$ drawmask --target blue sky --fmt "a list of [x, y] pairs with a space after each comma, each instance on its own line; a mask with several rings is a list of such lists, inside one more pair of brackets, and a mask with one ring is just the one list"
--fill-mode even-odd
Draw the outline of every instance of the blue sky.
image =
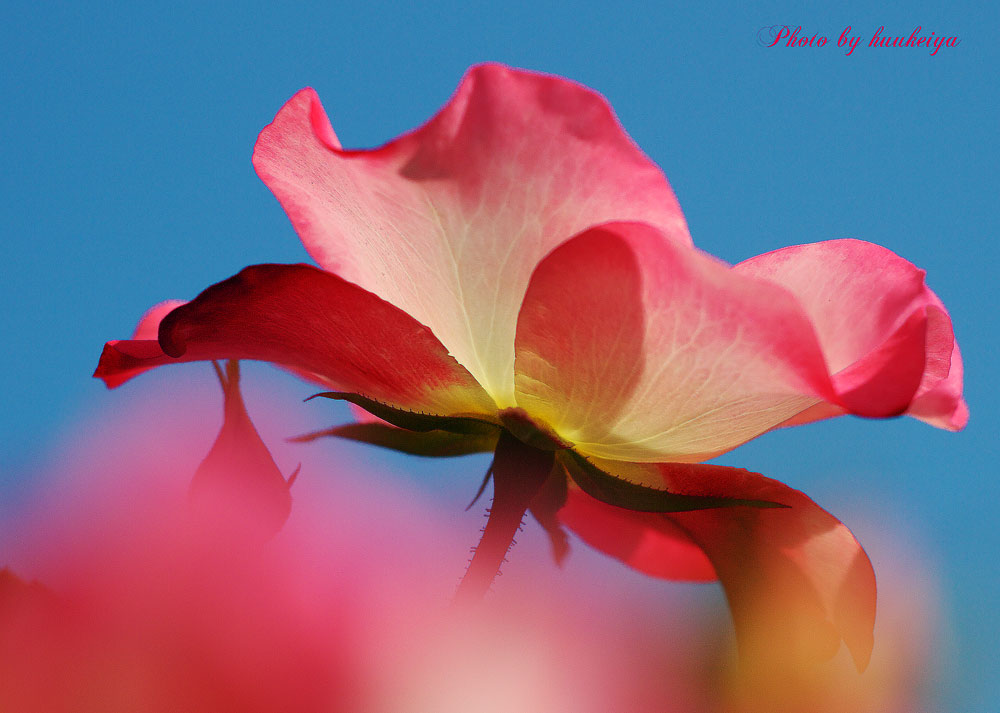
[[[998, 12], [987, 4], [918, 3], [852, 4], [809, 10], [790, 2], [699, 4], [697, 9], [635, 3], [532, 2], [411, 4], [326, 2], [289, 8], [276, 4], [28, 4], [6, 7], [0, 35], [0, 130], [3, 317], [0, 472], [8, 490], [28, 480], [65, 429], [137, 397], [128, 388], [111, 394], [90, 377], [104, 340], [128, 335], [145, 308], [167, 297], [187, 298], [250, 263], [307, 260], [281, 208], [251, 170], [250, 153], [257, 133], [294, 92], [307, 84], [316, 88], [345, 146], [375, 146], [424, 121], [445, 101], [470, 63], [493, 60], [570, 77], [606, 94], [632, 138], [666, 170], [698, 246], [732, 262], [788, 244], [855, 236], [887, 246], [928, 271], [928, 282], [949, 307], [965, 357], [970, 426], [960, 435], [944, 433], [909, 419], [878, 423], [849, 418], [768, 435], [724, 458], [802, 488], [834, 513], [863, 513], [851, 524], [863, 542], [889, 527], [924, 556], [943, 579], [942, 594], [954, 630], [944, 656], [951, 683], [941, 693], [947, 710], [994, 711], [1000, 704], [993, 648], [1000, 637], [997, 616], [996, 450], [998, 419], [996, 366], [998, 229]], [[959, 36], [960, 44], [932, 56], [924, 49], [867, 47], [879, 25], [889, 35], [908, 35], [918, 24], [924, 34]], [[756, 40], [759, 27], [785, 23], [830, 38], [826, 47], [764, 48]], [[427, 489], [474, 488], [480, 476], [447, 478], [468, 466], [458, 462], [422, 474]], [[249, 372], [297, 397], [309, 389], [261, 368]], [[187, 367], [146, 377], [158, 384], [204, 377]], [[846, 26], [864, 39], [850, 57], [835, 45]]]

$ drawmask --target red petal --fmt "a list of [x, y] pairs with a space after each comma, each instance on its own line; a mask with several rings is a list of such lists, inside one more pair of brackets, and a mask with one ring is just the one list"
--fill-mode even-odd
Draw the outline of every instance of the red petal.
[[[108, 388], [114, 388], [149, 369], [153, 366], [136, 366], [133, 359], [129, 359], [127, 355], [132, 355], [135, 359], [154, 358], [162, 354], [156, 342], [160, 322], [170, 311], [186, 303], [179, 300], [167, 300], [152, 307], [141, 317], [133, 333], [132, 341], [153, 342], [142, 346], [129, 347], [128, 342], [117, 340], [108, 343], [102, 356], [102, 364], [106, 354], [110, 364], [117, 364], [118, 368], [111, 369], [106, 376], [102, 376]], [[121, 351], [117, 350], [121, 344]]]
[[961, 395], [961, 363], [948, 314], [938, 297], [924, 285], [924, 272], [883, 247], [857, 240], [836, 240], [791, 247], [758, 256], [736, 266], [733, 271], [770, 280], [795, 293], [814, 324], [837, 389], [840, 409], [819, 409], [795, 419], [794, 424], [847, 411], [863, 416], [882, 417], [908, 412], [932, 424], [953, 429], [964, 427], [967, 411]]
[[648, 575], [667, 579], [685, 581], [712, 581], [717, 579], [714, 567], [699, 546], [667, 517], [657, 513], [640, 513], [609, 505], [587, 495], [580, 488], [570, 488], [566, 504], [559, 512], [559, 520], [593, 547]]
[[212, 286], [189, 303], [172, 311], [159, 325], [159, 342], [148, 340], [109, 342], [95, 373], [112, 387], [145, 369], [170, 363], [219, 359], [252, 359], [272, 362], [298, 371], [316, 374], [342, 390], [360, 393], [374, 399], [403, 408], [444, 415], [469, 413], [494, 415], [495, 407], [470, 374], [451, 357], [428, 329], [406, 314], [368, 292], [330, 273], [306, 265], [259, 265], [246, 268], [236, 276]]
[[834, 398], [822, 354], [810, 323], [793, 296], [767, 281], [739, 275], [712, 257], [664, 238], [654, 227], [637, 223], [612, 223], [591, 229], [564, 243], [541, 262], [533, 274], [518, 320], [516, 348], [516, 390], [518, 405], [545, 422], [584, 454], [626, 461], [701, 461], [732, 448], [766, 431], [824, 397]]
[[[671, 491], [687, 494], [770, 500], [790, 507], [775, 509], [736, 507], [667, 514], [636, 513], [595, 501], [577, 488], [571, 489], [567, 505], [560, 513], [560, 519], [588, 543], [642, 571], [671, 579], [706, 579], [712, 566], [727, 593], [741, 647], [749, 659], [757, 661], [787, 660], [784, 656], [831, 656], [842, 638], [860, 670], [867, 665], [873, 643], [876, 595], [875, 578], [868, 556], [845, 526], [802, 493], [769, 478], [740, 469], [709, 465], [679, 464], [624, 464], [633, 480], [637, 469], [646, 470], [645, 480], [658, 480]], [[620, 465], [603, 460], [600, 466], [612, 471]], [[696, 555], [699, 548], [707, 562]]]
[[257, 172], [281, 202], [309, 252], [320, 265], [381, 296], [427, 325], [503, 406], [513, 406], [513, 345], [517, 314], [533, 268], [557, 244], [590, 226], [612, 220], [641, 220], [657, 226], [680, 245], [691, 243], [680, 208], [663, 174], [627, 137], [605, 100], [591, 90], [564, 79], [485, 64], [470, 70], [447, 105], [423, 127], [373, 151], [342, 151], [315, 93], [307, 88], [291, 99], [259, 137], [253, 156]]

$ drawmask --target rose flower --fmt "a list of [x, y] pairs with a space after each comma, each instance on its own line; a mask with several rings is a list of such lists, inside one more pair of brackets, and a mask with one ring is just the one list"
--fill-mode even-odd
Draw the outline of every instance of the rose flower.
[[[208, 288], [191, 302], [146, 319], [156, 338], [108, 342], [95, 373], [112, 388], [150, 367], [192, 360], [255, 359], [282, 365], [379, 418], [328, 432], [426, 456], [493, 450], [493, 502], [487, 527], [458, 595], [473, 600], [488, 588], [527, 510], [549, 531], [557, 554], [565, 552], [564, 522], [589, 543], [652, 575], [693, 580], [720, 579], [732, 605], [738, 633], [747, 649], [780, 646], [823, 655], [844, 641], [861, 667], [870, 653], [875, 603], [874, 575], [867, 557], [846, 527], [798, 491], [744, 470], [701, 463], [770, 430], [843, 414], [880, 418], [906, 414], [954, 431], [966, 424], [961, 361], [948, 314], [918, 268], [884, 248], [856, 240], [836, 240], [778, 250], [731, 266], [694, 248], [679, 206], [662, 172], [629, 140], [602, 96], [561, 78], [488, 65], [472, 68], [446, 106], [424, 126], [374, 150], [343, 150], [313, 90], [305, 89], [291, 99], [259, 137], [253, 158], [257, 172], [278, 198], [317, 265], [257, 265]], [[756, 605], [777, 587], [786, 593], [781, 608]]]

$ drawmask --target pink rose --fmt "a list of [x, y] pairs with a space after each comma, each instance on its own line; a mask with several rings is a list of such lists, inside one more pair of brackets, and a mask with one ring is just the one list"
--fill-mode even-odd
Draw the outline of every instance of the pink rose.
[[[876, 599], [869, 559], [846, 528], [802, 494], [747, 470], [699, 464], [774, 428], [849, 413], [872, 418], [908, 414], [944, 429], [959, 430], [967, 420], [960, 358], [948, 314], [916, 267], [882, 247], [851, 239], [786, 248], [731, 266], [693, 248], [681, 210], [662, 172], [627, 138], [603, 97], [565, 79], [487, 65], [472, 69], [446, 107], [424, 126], [372, 151], [342, 149], [313, 90], [298, 92], [259, 136], [253, 164], [283, 206], [320, 269], [304, 265], [257, 265], [211, 287], [161, 320], [156, 338], [108, 342], [96, 373], [112, 387], [153, 366], [203, 359], [259, 359], [284, 366], [384, 420], [332, 430], [335, 434], [427, 455], [494, 449], [494, 503], [489, 524], [461, 591], [472, 596], [487, 589], [525, 511], [530, 509], [564, 551], [561, 520], [594, 545], [653, 575], [690, 579], [721, 578], [746, 647], [785, 645], [824, 653], [843, 639], [861, 667], [868, 659]], [[755, 603], [777, 586], [795, 603], [764, 610]]]

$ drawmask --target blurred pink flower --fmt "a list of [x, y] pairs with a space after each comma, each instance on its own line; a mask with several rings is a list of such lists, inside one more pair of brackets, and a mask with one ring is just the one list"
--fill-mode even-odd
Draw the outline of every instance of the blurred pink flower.
[[[536, 587], [510, 593], [488, 611], [447, 610], [442, 595], [454, 574], [440, 556], [455, 537], [417, 497], [373, 485], [367, 472], [353, 480], [335, 468], [296, 484], [301, 495], [285, 527], [272, 540], [247, 535], [246, 524], [272, 508], [246, 487], [242, 459], [215, 485], [213, 499], [192, 501], [181, 486], [191, 474], [158, 456], [162, 451], [186, 453], [191, 438], [163, 420], [164, 407], [153, 400], [150, 405], [109, 417], [90, 442], [60, 450], [58, 471], [17, 514], [18, 527], [0, 542], [0, 561], [13, 562], [23, 578], [0, 566], [0, 710], [21, 713], [292, 712], [412, 713], [603, 713], [608, 710], [691, 711], [698, 694], [683, 676], [662, 676], [662, 665], [687, 666], [673, 655], [679, 636], [657, 636], [637, 610], [615, 604], [611, 598], [579, 597], [539, 577]], [[610, 622], [603, 612], [618, 605], [619, 620]]]
[[[443, 110], [422, 127], [372, 151], [343, 150], [313, 90], [303, 90], [289, 101], [256, 142], [254, 166], [284, 207], [319, 269], [304, 265], [257, 265], [209, 288], [184, 306], [146, 319], [158, 337], [107, 343], [96, 373], [112, 387], [155, 365], [207, 359], [258, 359], [280, 364], [387, 421], [355, 425], [332, 433], [428, 456], [494, 449], [492, 514], [462, 591], [473, 595], [487, 589], [527, 509], [549, 530], [558, 553], [565, 548], [558, 515], [590, 543], [654, 575], [692, 579], [721, 578], [741, 632], [751, 648], [776, 645], [827, 653], [843, 639], [861, 667], [869, 657], [875, 602], [875, 580], [866, 555], [846, 528], [802, 494], [749, 471], [698, 464], [774, 428], [850, 413], [873, 418], [906, 414], [953, 431], [965, 425], [961, 360], [947, 312], [913, 265], [882, 247], [852, 239], [786, 248], [731, 266], [693, 248], [681, 210], [663, 174], [625, 135], [603, 97], [564, 79], [489, 65], [473, 68]], [[776, 587], [793, 593], [794, 607], [765, 611], [755, 603]]]
[[162, 407], [102, 424], [96, 459], [77, 448], [62, 452], [75, 469], [55, 485], [41, 488], [12, 539], [0, 540], [0, 555], [42, 582], [23, 581], [0, 567], [0, 710], [22, 713], [293, 712], [354, 713], [603, 713], [620, 710], [635, 713], [913, 713], [925, 710], [934, 605], [919, 566], [882, 546], [883, 560], [891, 563], [882, 581], [884, 606], [872, 664], [861, 676], [843, 654], [817, 668], [780, 650], [765, 652], [753, 671], [734, 666], [725, 627], [641, 595], [623, 581], [603, 592], [579, 584], [590, 573], [577, 567], [555, 579], [539, 568], [518, 568], [533, 587], [504, 588], [488, 608], [472, 611], [444, 610], [441, 595], [451, 567], [440, 556], [457, 534], [417, 497], [375, 485], [367, 472], [353, 479], [336, 470], [297, 483], [300, 494], [286, 527], [271, 541], [243, 537], [241, 505], [252, 512], [260, 505], [235, 486], [212, 519], [194, 510], [179, 485], [189, 475], [141, 454], [185, 447], [188, 439], [158, 425]]

